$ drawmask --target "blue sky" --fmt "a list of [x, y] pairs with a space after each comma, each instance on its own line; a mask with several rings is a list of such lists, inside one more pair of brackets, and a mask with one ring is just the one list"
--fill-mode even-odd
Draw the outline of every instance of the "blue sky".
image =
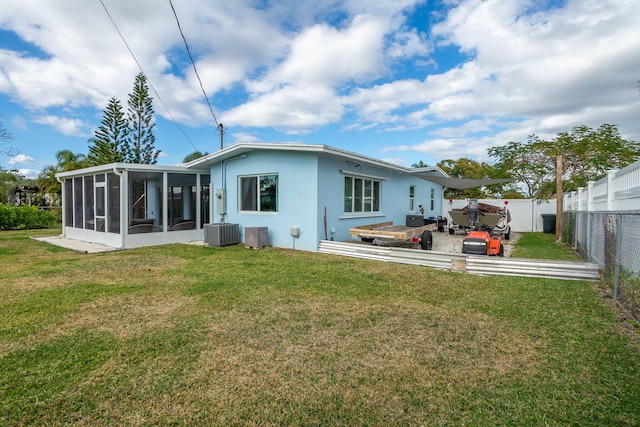
[[[640, 141], [640, 96], [637, 83], [640, 78], [640, 8], [635, 0], [579, 0], [575, 1], [467, 0], [422, 1], [416, 0], [225, 0], [173, 0], [173, 4], [218, 122], [226, 126], [225, 147], [240, 141], [293, 142], [328, 145], [408, 166], [420, 160], [432, 166], [441, 160], [464, 157], [491, 162], [485, 150], [514, 141], [525, 141], [530, 134], [549, 137], [578, 125], [616, 124], [625, 139]], [[186, 53], [169, 0], [2, 0], [0, 10], [0, 120], [15, 140], [0, 146], [0, 151], [16, 150], [12, 155], [0, 154], [0, 166], [33, 177], [47, 165], [55, 163], [55, 152], [65, 149], [84, 154], [110, 97], [116, 96], [125, 104], [140, 65], [159, 96], [154, 94], [156, 148], [162, 151], [159, 164], [176, 164], [194, 150], [213, 152], [220, 148], [219, 134]], [[134, 60], [117, 31], [116, 26], [135, 56]]]

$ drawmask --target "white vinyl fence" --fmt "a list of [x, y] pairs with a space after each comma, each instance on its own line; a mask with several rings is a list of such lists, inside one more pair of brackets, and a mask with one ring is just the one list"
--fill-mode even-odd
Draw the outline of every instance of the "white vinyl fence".
[[[606, 177], [598, 181], [589, 183], [587, 187], [582, 187], [575, 191], [563, 195], [563, 211], [617, 212], [640, 211], [640, 160], [620, 170], [609, 171]], [[506, 201], [511, 214], [511, 226], [513, 231], [520, 232], [543, 231], [543, 222], [542, 215], [551, 214], [556, 214], [556, 200], [538, 201], [530, 199], [515, 199], [511, 200], [495, 199], [478, 199], [479, 202], [495, 206], [504, 207]], [[465, 207], [468, 203], [468, 199], [460, 199], [462, 200], [444, 201], [442, 216], [450, 221], [449, 210]]]
[[612, 297], [632, 316], [640, 322], [640, 160], [618, 171], [610, 171], [605, 178], [596, 182], [591, 182], [585, 187], [564, 195], [563, 202], [563, 225], [562, 236], [564, 242], [572, 245], [580, 256], [585, 260], [597, 263], [604, 273], [606, 283], [610, 286]]
[[[478, 202], [503, 208], [507, 201], [507, 207], [511, 214], [511, 229], [515, 232], [539, 232], [543, 231], [543, 214], [556, 214], [556, 200], [538, 201], [531, 199], [479, 199]], [[443, 210], [442, 217], [446, 218], [450, 222], [451, 218], [448, 212], [453, 209], [459, 209], [465, 207], [468, 203], [468, 199], [461, 199], [450, 202], [446, 199], [443, 204]]]
[[563, 201], [563, 210], [568, 211], [631, 211], [640, 210], [640, 160], [620, 170], [614, 171], [609, 171], [606, 177], [598, 181], [589, 183], [587, 187], [581, 187], [576, 191], [564, 194]]

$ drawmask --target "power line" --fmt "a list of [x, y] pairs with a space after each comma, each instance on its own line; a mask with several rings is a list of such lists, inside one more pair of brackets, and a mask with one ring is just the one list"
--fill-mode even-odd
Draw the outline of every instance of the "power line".
[[169, 3], [173, 12], [180, 34], [182, 38], [189, 58], [194, 70], [197, 79], [211, 114], [216, 125], [218, 129], [221, 133], [221, 138], [224, 133], [222, 125], [218, 123], [217, 119], [213, 110], [212, 106], [206, 93], [201, 80], [194, 60], [192, 56], [185, 36], [182, 30], [180, 22], [175, 9], [173, 5], [172, 0], [169, 0]]
[[[148, 77], [147, 78], [149, 85], [159, 101], [162, 105], [171, 119], [180, 131], [185, 138], [192, 146], [196, 151], [200, 151], [193, 143], [190, 139], [186, 134], [183, 129], [178, 123], [171, 112], [158, 93]], [[142, 73], [146, 76], [146, 74], [143, 69], [129, 45], [112, 17], [103, 1], [104, 0], [99, 0], [102, 6], [113, 25], [135, 62]]]

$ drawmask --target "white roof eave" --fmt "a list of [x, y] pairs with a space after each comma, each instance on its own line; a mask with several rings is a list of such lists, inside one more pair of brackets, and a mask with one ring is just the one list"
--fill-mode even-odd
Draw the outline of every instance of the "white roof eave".
[[290, 151], [323, 153], [344, 158], [345, 160], [372, 165], [372, 166], [407, 174], [414, 174], [418, 175], [427, 173], [431, 175], [435, 174], [439, 176], [448, 176], [439, 167], [427, 168], [409, 168], [355, 153], [340, 149], [324, 145], [320, 145], [293, 143], [239, 143], [185, 164], [187, 168], [201, 167], [218, 163], [231, 158], [257, 150], [281, 150]]
[[171, 172], [208, 172], [207, 168], [194, 168], [188, 169], [184, 164], [174, 165], [141, 164], [129, 163], [111, 163], [109, 164], [101, 165], [69, 171], [57, 173], [55, 176], [62, 179], [72, 177], [88, 175], [99, 173], [105, 173], [113, 171], [121, 172], [125, 170], [130, 171], [151, 171], [160, 172], [164, 171]]

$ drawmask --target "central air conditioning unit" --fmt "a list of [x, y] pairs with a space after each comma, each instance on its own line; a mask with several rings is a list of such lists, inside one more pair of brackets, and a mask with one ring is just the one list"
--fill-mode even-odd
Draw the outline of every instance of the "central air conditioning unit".
[[268, 227], [244, 227], [245, 237], [245, 246], [253, 248], [261, 248], [269, 245], [268, 236]]
[[239, 232], [239, 224], [223, 223], [219, 224], [205, 224], [204, 229], [204, 243], [209, 246], [214, 246], [219, 247], [236, 244], [240, 243]]

